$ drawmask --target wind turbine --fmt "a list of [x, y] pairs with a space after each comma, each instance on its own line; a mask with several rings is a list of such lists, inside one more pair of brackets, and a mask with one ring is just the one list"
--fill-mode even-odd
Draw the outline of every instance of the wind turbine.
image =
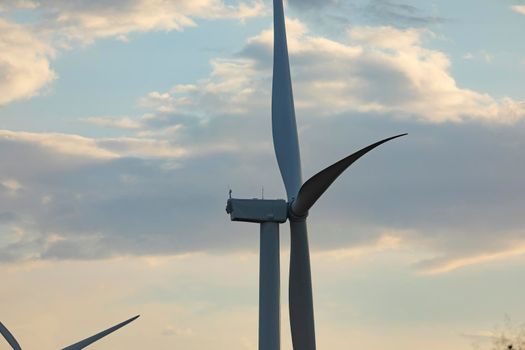
[[[95, 342], [115, 331], [132, 322], [137, 319], [141, 315], [138, 315], [123, 322], [109, 328], [97, 334], [71, 345], [64, 348], [61, 350], [80, 350], [85, 348]], [[0, 322], [0, 333], [6, 340], [11, 346], [15, 350], [21, 350], [21, 347], [18, 342], [9, 330]]]
[[292, 341], [294, 350], [315, 350], [315, 333], [310, 262], [306, 220], [309, 210], [340, 174], [363, 155], [382, 144], [407, 134], [402, 134], [387, 138], [370, 145], [322, 170], [304, 183], [302, 181], [300, 155], [288, 55], [284, 12], [282, 0], [273, 0], [274, 14], [274, 45], [272, 99], [272, 129], [274, 149], [287, 195], [287, 200], [244, 199], [228, 198], [227, 209], [232, 221], [254, 222], [260, 224], [259, 338], [259, 350], [280, 350], [280, 297], [279, 224], [289, 220], [291, 234], [290, 247], [289, 294], [289, 310]]

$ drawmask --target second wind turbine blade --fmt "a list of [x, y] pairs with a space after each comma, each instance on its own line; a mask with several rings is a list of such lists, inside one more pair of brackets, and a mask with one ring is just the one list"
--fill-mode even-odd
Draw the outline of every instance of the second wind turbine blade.
[[13, 349], [16, 350], [21, 350], [21, 348], [19, 344], [15, 338], [7, 328], [0, 322], [0, 332], [2, 335]]
[[274, 0], [274, 52], [273, 73], [272, 96], [272, 129], [274, 148], [276, 156], [287, 194], [289, 200], [296, 196], [302, 182], [300, 156], [294, 106], [291, 80], [287, 45], [284, 13], [282, 0]]
[[289, 310], [292, 342], [294, 350], [315, 350], [316, 348], [312, 287], [312, 283], [308, 243], [307, 226], [306, 220], [290, 221], [290, 229], [291, 233], [290, 244], [290, 264], [289, 287]]
[[294, 215], [301, 217], [307, 215], [308, 211], [321, 196], [337, 178], [341, 174], [352, 164], [365, 154], [382, 144], [399, 137], [407, 135], [406, 133], [384, 139], [366, 147], [337, 162], [321, 171], [306, 181], [300, 189], [297, 197], [292, 204], [291, 209]]
[[81, 350], [104, 337], [117, 330], [137, 319], [140, 315], [136, 316], [116, 325], [105, 330], [95, 335], [62, 349], [63, 350]]

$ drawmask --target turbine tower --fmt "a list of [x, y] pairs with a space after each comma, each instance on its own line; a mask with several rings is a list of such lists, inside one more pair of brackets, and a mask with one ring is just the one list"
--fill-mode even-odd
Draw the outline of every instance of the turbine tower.
[[334, 181], [354, 162], [369, 151], [386, 142], [407, 134], [402, 134], [387, 138], [370, 145], [322, 170], [304, 183], [302, 181], [300, 155], [291, 81], [286, 34], [284, 10], [282, 0], [273, 0], [274, 16], [274, 44], [272, 98], [272, 129], [274, 150], [287, 195], [287, 200], [242, 199], [228, 198], [227, 209], [232, 221], [260, 223], [260, 270], [259, 303], [259, 350], [280, 350], [280, 297], [279, 224], [289, 220], [291, 236], [290, 241], [289, 299], [289, 310], [292, 341], [294, 350], [315, 350], [315, 333], [310, 262], [306, 220], [309, 210]]
[[[95, 342], [115, 331], [132, 322], [137, 319], [141, 315], [138, 315], [123, 322], [109, 328], [97, 334], [71, 345], [64, 348], [61, 350], [80, 350], [85, 348]], [[6, 340], [12, 348], [14, 350], [21, 350], [19, 343], [9, 330], [0, 322], [0, 333]]]

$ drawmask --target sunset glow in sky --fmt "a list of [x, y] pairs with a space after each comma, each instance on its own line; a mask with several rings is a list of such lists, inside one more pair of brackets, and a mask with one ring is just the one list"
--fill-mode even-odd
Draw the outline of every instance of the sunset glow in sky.
[[[258, 277], [258, 226], [230, 222], [225, 210], [229, 187], [237, 198], [260, 197], [263, 186], [266, 199], [286, 197], [272, 146], [270, 111], [273, 32], [270, 0], [0, 0], [0, 319], [15, 335], [24, 349], [58, 349], [139, 313], [143, 317], [97, 344], [93, 349], [226, 350], [257, 349]], [[289, 50], [304, 178], [370, 143], [407, 131], [409, 135], [379, 148], [357, 162], [326, 193], [311, 212], [309, 225], [318, 349], [406, 350], [411, 349], [450, 350], [491, 349], [492, 336], [508, 314], [515, 324], [525, 323], [525, 278], [525, 11], [525, 0], [288, 0], [286, 7]], [[282, 225], [282, 349], [291, 349], [287, 299], [289, 230]], [[8, 348], [1, 338], [0, 349]]]

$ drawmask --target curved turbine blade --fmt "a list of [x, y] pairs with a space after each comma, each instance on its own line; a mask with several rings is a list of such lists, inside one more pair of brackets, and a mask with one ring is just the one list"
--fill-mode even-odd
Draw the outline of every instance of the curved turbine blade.
[[13, 349], [16, 350], [21, 350], [21, 348], [19, 344], [15, 338], [7, 328], [0, 322], [0, 332], [2, 335]]
[[275, 153], [286, 190], [288, 201], [295, 197], [302, 183], [300, 157], [291, 81], [288, 54], [284, 13], [282, 0], [274, 0], [274, 55], [273, 72], [272, 95], [272, 130]]
[[137, 319], [140, 315], [136, 316], [116, 325], [105, 330], [95, 335], [62, 349], [63, 350], [78, 350], [83, 349], [88, 346], [104, 337], [126, 325]]
[[[282, 0], [274, 0], [274, 58], [272, 96], [272, 132], [275, 152], [287, 194], [288, 201], [292, 201], [297, 195], [302, 183], [300, 156], [289, 63], [284, 13]], [[293, 348], [297, 350], [315, 350], [315, 337], [310, 264], [306, 225], [306, 221], [296, 222], [291, 222], [291, 244], [290, 267], [289, 300], [290, 323], [292, 336]]]
[[310, 262], [306, 220], [300, 221], [290, 221], [291, 238], [290, 245], [290, 265], [289, 288], [289, 311], [293, 349], [298, 350], [316, 350], [314, 316]]
[[296, 199], [292, 202], [291, 209], [294, 215], [301, 217], [306, 215], [308, 211], [321, 196], [337, 178], [342, 173], [352, 164], [368, 152], [382, 144], [399, 137], [407, 135], [406, 133], [387, 138], [368, 146], [337, 162], [321, 171], [306, 181], [300, 189]]

